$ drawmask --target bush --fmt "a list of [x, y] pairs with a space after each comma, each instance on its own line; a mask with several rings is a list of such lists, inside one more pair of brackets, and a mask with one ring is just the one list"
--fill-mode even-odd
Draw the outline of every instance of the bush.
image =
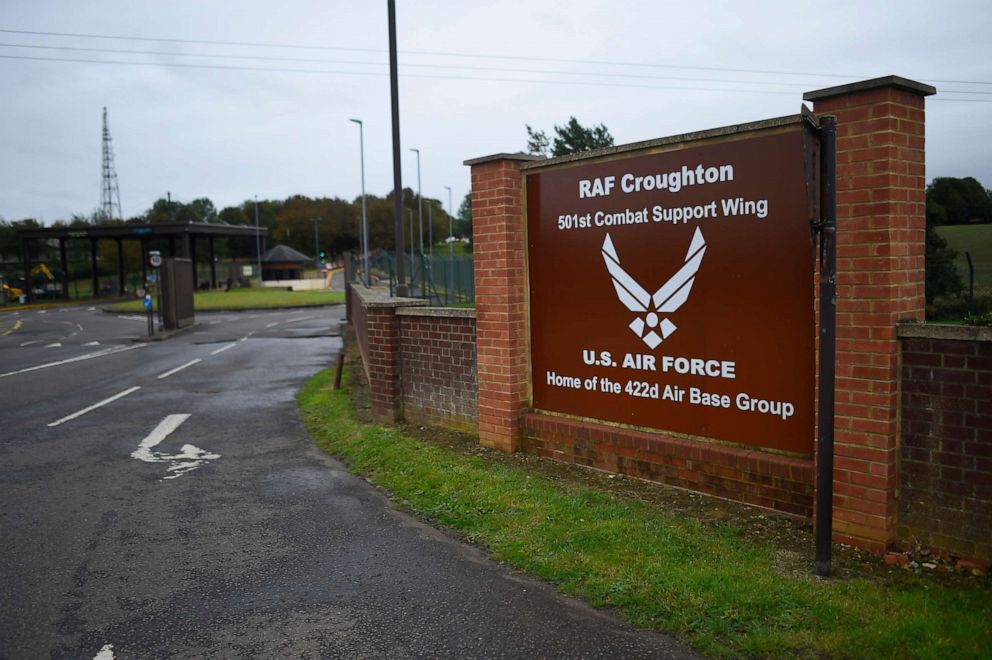
[[[927, 304], [926, 311], [927, 320], [963, 320], [973, 325], [990, 325], [989, 319], [992, 319], [992, 287], [976, 285], [974, 291], [974, 307], [973, 314], [969, 316], [967, 292], [963, 292], [935, 297], [932, 302]], [[979, 322], [985, 317], [985, 322]]]

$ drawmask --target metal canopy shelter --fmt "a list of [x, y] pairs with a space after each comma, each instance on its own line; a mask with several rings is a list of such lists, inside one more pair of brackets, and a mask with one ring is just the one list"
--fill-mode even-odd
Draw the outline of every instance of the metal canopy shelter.
[[123, 291], [125, 287], [123, 240], [138, 240], [141, 246], [142, 282], [147, 274], [148, 246], [151, 241], [164, 240], [168, 242], [168, 256], [176, 257], [176, 241], [181, 241], [184, 255], [193, 260], [194, 287], [196, 287], [196, 238], [207, 238], [208, 244], [212, 287], [216, 287], [215, 237], [252, 237], [259, 236], [264, 243], [267, 229], [252, 226], [203, 223], [163, 223], [158, 224], [107, 224], [24, 229], [16, 232], [23, 242], [24, 252], [25, 292], [30, 302], [33, 294], [30, 287], [31, 257], [31, 242], [35, 240], [58, 240], [62, 279], [63, 294], [68, 295], [68, 270], [66, 245], [69, 240], [89, 241], [94, 296], [99, 289], [97, 266], [97, 245], [100, 240], [115, 240], [117, 247], [117, 263], [119, 290]]

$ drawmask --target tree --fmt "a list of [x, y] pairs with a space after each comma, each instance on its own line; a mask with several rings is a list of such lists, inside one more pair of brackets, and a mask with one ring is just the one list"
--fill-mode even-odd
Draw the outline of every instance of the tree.
[[465, 195], [465, 196], [459, 208], [457, 217], [459, 221], [459, 232], [462, 237], [467, 237], [471, 239], [473, 237], [472, 214], [472, 206], [471, 191]]
[[948, 246], [947, 241], [938, 234], [935, 225], [931, 223], [928, 212], [928, 219], [926, 225], [925, 284], [925, 299], [929, 305], [938, 297], [945, 297], [957, 295], [963, 291], [964, 285], [956, 267], [955, 260], [957, 253]]
[[[940, 177], [933, 180], [926, 188], [927, 210], [928, 214], [937, 225], [946, 224], [966, 224], [974, 221], [981, 222], [992, 222], [992, 195], [973, 177], [958, 178], [950, 177]], [[938, 211], [938, 206], [943, 212]]]
[[604, 124], [588, 128], [582, 126], [573, 115], [564, 126], [554, 125], [555, 136], [552, 142], [543, 131], [535, 131], [530, 125], [525, 125], [528, 135], [528, 152], [532, 154], [556, 157], [610, 146], [614, 145], [614, 139]]
[[225, 207], [218, 215], [219, 221], [232, 225], [248, 225], [253, 223], [253, 220], [246, 214], [244, 209], [240, 207]]
[[189, 203], [188, 208], [197, 218], [197, 222], [212, 222], [216, 219], [217, 213], [216, 209], [212, 201], [208, 198], [198, 198]]

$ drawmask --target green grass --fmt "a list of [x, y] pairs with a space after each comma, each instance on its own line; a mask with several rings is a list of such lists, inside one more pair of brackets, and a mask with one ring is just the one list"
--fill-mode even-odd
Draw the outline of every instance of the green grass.
[[970, 251], [975, 271], [975, 285], [992, 286], [992, 224], [981, 224], [979, 225], [958, 225], [937, 227], [938, 234], [946, 240], [949, 246], [958, 253], [956, 264], [963, 281], [967, 287], [968, 279], [968, 270], [965, 252]]
[[947, 658], [992, 656], [992, 596], [987, 587], [951, 589], [924, 583], [894, 586], [859, 580], [817, 580], [809, 576], [791, 576], [775, 570], [775, 547], [744, 539], [737, 528], [725, 527], [717, 531], [692, 520], [673, 516], [644, 504], [585, 489], [569, 488], [523, 470], [499, 465], [404, 436], [395, 429], [363, 424], [355, 420], [347, 391], [331, 391], [332, 370], [315, 375], [297, 396], [307, 426], [321, 448], [350, 462], [351, 468], [391, 492], [396, 502], [437, 523], [460, 531], [468, 540], [487, 545], [495, 559], [509, 563], [535, 577], [553, 582], [560, 590], [601, 607], [609, 607], [638, 626], [672, 632], [699, 650], [714, 656]]
[[[198, 292], [194, 294], [194, 307], [196, 311], [241, 310], [324, 305], [344, 302], [344, 293], [335, 291], [304, 291], [294, 292], [276, 289], [238, 288], [230, 291]], [[109, 307], [112, 311], [123, 312], [139, 312], [145, 310], [140, 300], [134, 300]]]
[[[451, 244], [451, 252], [452, 256], [463, 256], [472, 255], [469, 246], [459, 241]], [[447, 256], [449, 253], [449, 245], [443, 241], [439, 241], [433, 246], [433, 251], [436, 256]]]

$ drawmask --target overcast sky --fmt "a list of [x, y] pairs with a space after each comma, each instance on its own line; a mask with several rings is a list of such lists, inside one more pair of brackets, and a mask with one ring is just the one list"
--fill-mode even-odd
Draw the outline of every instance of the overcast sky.
[[[525, 123], [549, 131], [573, 114], [585, 125], [605, 123], [618, 144], [797, 113], [803, 92], [892, 73], [935, 85], [939, 94], [927, 100], [927, 176], [973, 176], [992, 186], [992, 9], [988, 1], [716, 2], [502, 0], [491, 2], [397, 0], [403, 185], [417, 189], [416, 157], [409, 148], [420, 148], [423, 194], [447, 202], [446, 186], [451, 186], [455, 209], [471, 185], [464, 159], [526, 148]], [[181, 202], [209, 196], [219, 209], [253, 197], [282, 199], [291, 194], [353, 198], [360, 193], [358, 130], [351, 117], [365, 121], [366, 189], [381, 196], [392, 188], [386, 1], [89, 1], [4, 0], [0, 5], [0, 114], [0, 218], [36, 217], [48, 223], [98, 209], [101, 195], [101, 107], [108, 108], [124, 217], [141, 214], [168, 191]]]

